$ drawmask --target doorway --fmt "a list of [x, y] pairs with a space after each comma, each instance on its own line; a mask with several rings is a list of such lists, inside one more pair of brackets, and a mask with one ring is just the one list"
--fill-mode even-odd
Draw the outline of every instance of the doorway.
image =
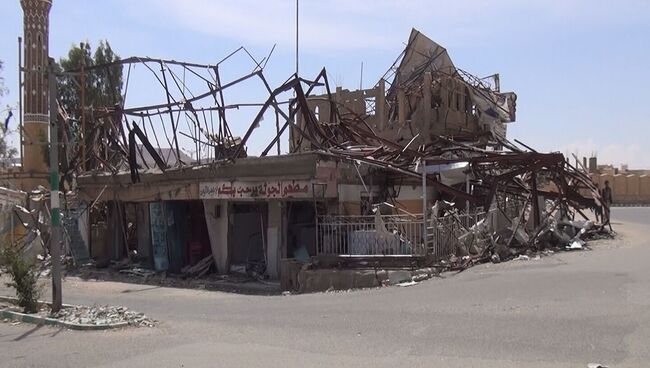
[[228, 244], [229, 264], [229, 268], [231, 272], [263, 275], [266, 271], [267, 241], [266, 237], [268, 222], [268, 205], [265, 201], [260, 203], [232, 203], [229, 212], [229, 239]]

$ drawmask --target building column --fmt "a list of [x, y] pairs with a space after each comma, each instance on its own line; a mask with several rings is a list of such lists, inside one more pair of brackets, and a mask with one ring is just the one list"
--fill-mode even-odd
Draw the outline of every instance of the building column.
[[385, 103], [385, 82], [383, 78], [379, 81], [377, 94], [376, 99], [376, 107], [375, 112], [377, 121], [379, 126], [379, 130], [382, 131], [386, 128]]
[[222, 274], [228, 274], [228, 201], [224, 200], [203, 200], [206, 224], [207, 225], [212, 254], [217, 268], [217, 273]]
[[405, 91], [402, 87], [398, 87], [397, 95], [398, 111], [398, 123], [400, 127], [404, 126], [406, 122], [407, 103]]
[[425, 72], [424, 77], [422, 88], [423, 94], [423, 98], [421, 107], [423, 112], [423, 118], [421, 134], [422, 134], [421, 139], [423, 144], [427, 144], [431, 138], [431, 134], [432, 114], [431, 116], [432, 110], [431, 106], [432, 98], [431, 88], [432, 84], [432, 76], [430, 72]]
[[272, 200], [268, 202], [268, 219], [266, 252], [267, 250], [267, 272], [271, 279], [277, 279], [279, 276], [280, 259], [282, 254], [281, 249], [282, 212], [283, 202], [278, 200]]

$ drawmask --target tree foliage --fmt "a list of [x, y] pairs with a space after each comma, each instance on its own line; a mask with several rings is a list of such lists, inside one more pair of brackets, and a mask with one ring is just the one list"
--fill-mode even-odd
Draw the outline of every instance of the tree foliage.
[[[123, 101], [121, 93], [123, 85], [122, 70], [122, 65], [112, 65], [107, 67], [95, 68], [96, 66], [118, 62], [120, 58], [113, 50], [108, 41], [99, 41], [98, 47], [93, 51], [92, 46], [87, 42], [83, 42], [77, 45], [72, 45], [66, 57], [60, 59], [57, 67], [60, 72], [67, 72], [57, 79], [58, 87], [58, 100], [71, 119], [66, 124], [66, 133], [69, 139], [62, 139], [67, 149], [61, 152], [64, 181], [71, 182], [71, 172], [75, 170], [82, 157], [80, 148], [81, 138], [81, 123], [82, 111], [85, 112], [86, 131], [85, 129], [86, 167], [93, 167], [97, 164], [88, 152], [93, 150], [93, 139], [97, 130], [108, 129], [99, 122], [92, 121], [93, 109], [121, 105]], [[83, 110], [82, 106], [82, 90], [84, 95]], [[80, 74], [83, 69], [83, 78]]]
[[34, 313], [38, 311], [38, 299], [40, 295], [40, 290], [38, 286], [38, 267], [35, 263], [24, 259], [20, 251], [10, 246], [6, 246], [0, 250], [0, 258], [6, 269], [6, 272], [11, 276], [11, 281], [6, 283], [6, 285], [15, 289], [18, 297], [18, 305], [24, 308], [24, 313]]
[[[122, 65], [114, 65], [107, 68], [92, 69], [85, 72], [83, 80], [86, 108], [95, 107], [113, 106], [122, 102], [121, 90], [123, 85], [122, 70]], [[67, 57], [60, 59], [58, 66], [61, 71], [81, 71], [83, 65], [84, 69], [99, 65], [119, 61], [120, 57], [113, 51], [108, 41], [102, 40], [94, 52], [89, 42], [83, 42], [78, 45], [73, 45], [69, 51]], [[78, 119], [81, 115], [81, 76], [68, 75], [58, 79], [58, 96], [63, 106], [71, 117]]]

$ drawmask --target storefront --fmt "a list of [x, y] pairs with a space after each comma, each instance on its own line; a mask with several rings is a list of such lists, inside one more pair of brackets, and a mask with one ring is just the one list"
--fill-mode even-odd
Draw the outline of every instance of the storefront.
[[326, 160], [315, 154], [294, 155], [241, 159], [234, 163], [217, 167], [203, 167], [192, 170], [172, 170], [162, 173], [142, 174], [140, 183], [130, 183], [126, 174], [79, 178], [80, 186], [89, 203], [95, 202], [107, 209], [104, 213], [94, 211], [94, 228], [102, 226], [103, 231], [94, 231], [91, 241], [95, 259], [120, 260], [127, 257], [155, 270], [179, 273], [185, 266], [192, 265], [209, 255], [213, 256], [218, 274], [226, 274], [234, 271], [258, 274], [278, 279], [282, 258], [301, 256], [306, 257], [316, 254], [316, 216], [318, 207], [321, 214], [337, 206], [338, 186], [342, 170], [339, 162]]
[[[316, 179], [264, 180], [255, 181], [221, 180], [210, 182], [201, 182], [199, 186], [199, 194], [204, 203], [213, 252], [216, 256], [218, 272], [241, 271], [266, 274], [272, 278], [278, 278], [281, 258], [295, 257], [299, 249], [302, 254], [312, 255], [316, 254], [315, 208], [320, 204], [336, 199], [336, 184], [323, 182]], [[329, 184], [334, 190], [326, 190]]]

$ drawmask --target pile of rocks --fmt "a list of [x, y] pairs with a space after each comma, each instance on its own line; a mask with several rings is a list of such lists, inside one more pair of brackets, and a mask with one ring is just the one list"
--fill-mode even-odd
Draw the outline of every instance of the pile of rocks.
[[142, 327], [154, 327], [158, 322], [147, 317], [144, 313], [140, 313], [133, 311], [121, 306], [100, 306], [95, 305], [91, 306], [72, 306], [63, 308], [58, 312], [50, 316], [65, 322], [80, 324], [101, 325], [114, 324], [126, 322], [131, 326]]

